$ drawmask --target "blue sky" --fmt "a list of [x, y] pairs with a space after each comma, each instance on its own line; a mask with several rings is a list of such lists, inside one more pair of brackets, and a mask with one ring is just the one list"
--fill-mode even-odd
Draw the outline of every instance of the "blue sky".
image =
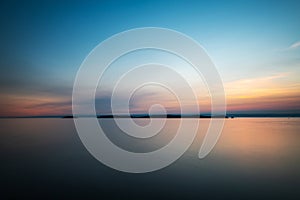
[[[1, 31], [0, 78], [2, 102], [0, 106], [2, 111], [2, 115], [23, 115], [12, 109], [17, 107], [25, 113], [42, 114], [48, 110], [33, 113], [32, 109], [46, 105], [51, 107], [51, 103], [57, 108], [56, 112], [60, 114], [70, 110], [66, 106], [62, 108], [56, 105], [66, 105], [70, 103], [73, 82], [77, 71], [81, 63], [90, 51], [99, 43], [114, 34], [133, 28], [150, 26], [168, 28], [176, 30], [186, 34], [198, 41], [207, 51], [216, 65], [225, 84], [230, 86], [245, 82], [262, 83], [266, 84], [265, 90], [281, 87], [283, 91], [292, 89], [289, 99], [293, 98], [291, 110], [300, 109], [295, 99], [300, 95], [297, 91], [299, 85], [300, 65], [300, 46], [296, 46], [300, 39], [300, 1], [294, 1], [152, 1], [140, 1], [26, 1], [22, 2], [14, 1], [3, 2], [0, 9], [0, 19]], [[236, 89], [231, 93], [231, 88], [227, 88], [229, 94], [233, 99], [238, 96]], [[251, 89], [259, 86], [255, 84], [244, 86]], [[255, 89], [253, 96], [261, 96]], [[21, 102], [27, 102], [23, 107]], [[32, 99], [32, 105], [28, 103]]]

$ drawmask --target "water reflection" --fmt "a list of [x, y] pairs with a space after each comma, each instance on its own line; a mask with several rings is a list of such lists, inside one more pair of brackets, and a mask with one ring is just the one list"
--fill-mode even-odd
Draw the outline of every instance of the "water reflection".
[[[193, 199], [206, 198], [210, 199], [217, 198], [221, 199], [228, 198], [256, 198], [260, 199], [271, 198], [298, 199], [300, 193], [298, 189], [300, 182], [300, 118], [238, 118], [236, 119], [226, 119], [225, 126], [219, 141], [211, 153], [202, 160], [198, 159], [198, 152], [209, 124], [209, 119], [200, 119], [200, 127], [197, 137], [191, 147], [180, 159], [170, 166], [154, 173], [138, 174], [130, 174], [118, 172], [103, 165], [96, 160], [86, 151], [78, 137], [72, 119], [1, 119], [0, 149], [1, 165], [1, 186], [3, 197], [38, 197], [46, 194], [50, 197], [88, 197], [124, 199], [153, 199], [178, 198]], [[122, 147], [139, 152], [147, 152], [161, 147], [173, 138], [179, 123], [179, 119], [168, 119], [167, 123], [162, 132], [146, 141], [141, 142], [123, 134], [117, 128], [111, 119], [105, 119], [105, 121], [100, 121], [112, 141]]]

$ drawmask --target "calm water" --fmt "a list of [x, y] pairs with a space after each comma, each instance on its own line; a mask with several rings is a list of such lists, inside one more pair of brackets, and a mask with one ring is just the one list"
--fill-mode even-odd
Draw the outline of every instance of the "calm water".
[[[93, 158], [83, 146], [76, 132], [72, 119], [0, 119], [1, 132], [0, 138], [1, 177], [0, 198], [23, 198], [27, 197], [46, 198], [61, 197], [119, 199], [220, 199], [228, 198], [243, 199], [299, 199], [300, 193], [300, 118], [241, 118], [239, 119], [226, 119], [224, 129], [220, 139], [213, 151], [204, 159], [200, 160], [197, 156], [209, 119], [201, 119], [199, 134], [189, 150], [177, 161], [166, 168], [155, 172], [143, 174], [129, 174], [116, 171], [103, 165]], [[101, 123], [106, 131], [108, 136], [113, 142], [126, 149], [139, 152], [151, 151], [161, 147], [167, 142], [172, 139], [174, 131], [178, 126], [179, 119], [168, 119], [166, 126], [160, 134], [148, 140], [140, 142], [120, 133], [111, 119], [102, 119]]]

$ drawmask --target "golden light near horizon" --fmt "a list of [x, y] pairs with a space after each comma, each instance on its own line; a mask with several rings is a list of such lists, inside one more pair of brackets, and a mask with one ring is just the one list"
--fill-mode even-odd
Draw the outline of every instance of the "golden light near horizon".
[[249, 110], [253, 109], [258, 110], [270, 110], [274, 109], [281, 110], [288, 110], [299, 109], [300, 93], [300, 84], [296, 81], [293, 80], [295, 74], [289, 73], [276, 74], [276, 75], [246, 79], [239, 80], [231, 82], [225, 83], [225, 87], [227, 96], [229, 110]]
[[[280, 110], [288, 110], [292, 111], [299, 108], [300, 96], [300, 84], [295, 81], [297, 74], [291, 73], [282, 73], [277, 75], [244, 79], [224, 83], [227, 101], [227, 112], [235, 112], [249, 110]], [[1, 116], [8, 116], [59, 115], [70, 114], [71, 112], [71, 99], [67, 95], [55, 96], [44, 95], [8, 94], [1, 94], [2, 103]], [[167, 109], [175, 113], [178, 111], [178, 102], [170, 99], [164, 92], [157, 90], [158, 91], [148, 95], [143, 99], [141, 94], [140, 101], [136, 100], [134, 109], [131, 111], [139, 113], [147, 111], [145, 108], [150, 104], [159, 100], [166, 105]], [[204, 88], [203, 84], [198, 84], [195, 90], [198, 92], [199, 96], [198, 96], [201, 112], [210, 112], [210, 95], [208, 90]]]

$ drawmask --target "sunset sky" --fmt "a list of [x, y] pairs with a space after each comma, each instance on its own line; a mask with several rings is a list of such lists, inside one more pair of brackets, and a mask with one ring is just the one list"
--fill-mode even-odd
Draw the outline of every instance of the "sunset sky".
[[[84, 59], [92, 49], [102, 41], [115, 34], [129, 29], [141, 27], [162, 27], [177, 30], [193, 38], [204, 47], [215, 64], [223, 80], [227, 99], [227, 113], [285, 113], [300, 114], [300, 1], [154, 1], [140, 1], [104, 1], [100, 2], [70, 1], [11, 1], [1, 4], [0, 9], [1, 42], [0, 51], [0, 116], [68, 115], [72, 113], [72, 87], [78, 69]], [[142, 100], [134, 102], [134, 112], [144, 112], [143, 108], [154, 100], [162, 99], [173, 113], [178, 111], [177, 104], [170, 102], [168, 97], [158, 89], [148, 88], [148, 93], [139, 94]], [[96, 103], [100, 110], [104, 108], [109, 100], [104, 92], [98, 91]], [[198, 95], [204, 100], [198, 103], [203, 105], [204, 111], [208, 111], [209, 102], [205, 92]], [[114, 67], [111, 76], [123, 70], [122, 63]], [[151, 52], [147, 52], [148, 57], [152, 58], [157, 55]], [[106, 89], [109, 90], [110, 83], [108, 79]]]

